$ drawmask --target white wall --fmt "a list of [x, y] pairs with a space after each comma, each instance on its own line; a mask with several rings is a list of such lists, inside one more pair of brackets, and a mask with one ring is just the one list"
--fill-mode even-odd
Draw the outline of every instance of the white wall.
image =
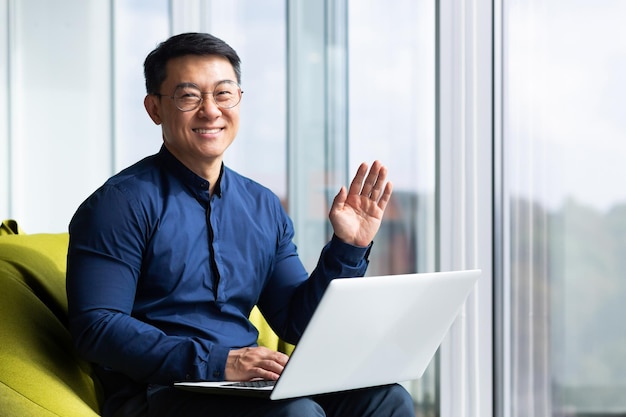
[[3, 216], [18, 219], [26, 232], [64, 231], [71, 216], [82, 199], [111, 172], [111, 96], [110, 11], [108, 2], [87, 2], [76, 0], [59, 3], [22, 0], [5, 3], [2, 13], [9, 15], [5, 46], [9, 63], [0, 70], [5, 71], [6, 93], [1, 117], [8, 131], [2, 142], [5, 165], [1, 183], [7, 199], [1, 206]]
[[0, 67], [0, 92], [0, 218], [16, 218], [26, 233], [66, 231], [71, 217], [80, 203], [112, 174], [142, 157], [158, 151], [161, 142], [159, 129], [150, 121], [143, 108], [144, 86], [142, 63], [146, 54], [169, 35], [168, 1], [164, 0], [147, 2], [135, 0], [115, 1], [96, 1], [68, 0], [61, 2], [49, 2], [38, 0], [5, 0], [0, 3], [0, 21], [7, 21], [6, 30], [0, 33], [0, 53], [7, 58]]

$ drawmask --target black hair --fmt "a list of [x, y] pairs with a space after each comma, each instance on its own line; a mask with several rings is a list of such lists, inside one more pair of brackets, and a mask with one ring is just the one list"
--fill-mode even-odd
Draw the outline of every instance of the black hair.
[[160, 88], [166, 77], [166, 64], [171, 59], [187, 55], [215, 55], [223, 57], [229, 60], [235, 72], [237, 78], [237, 82], [241, 84], [241, 78], [240, 59], [235, 50], [222, 40], [214, 36], [207, 33], [185, 33], [173, 36], [158, 45], [153, 51], [149, 53], [144, 62], [144, 72], [146, 88], [148, 94], [159, 94]]

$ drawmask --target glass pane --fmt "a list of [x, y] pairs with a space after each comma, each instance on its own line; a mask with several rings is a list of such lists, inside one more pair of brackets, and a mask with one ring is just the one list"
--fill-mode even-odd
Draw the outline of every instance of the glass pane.
[[626, 302], [626, 282], [624, 278], [626, 245], [626, 190], [616, 180], [626, 176], [624, 133], [626, 129], [625, 107], [626, 29], [623, 22], [626, 11], [626, 3], [620, 0], [607, 0], [602, 2], [570, 1], [509, 0], [504, 2], [503, 142], [509, 225], [507, 274], [511, 281], [510, 307], [511, 411], [513, 416], [607, 416], [626, 412]]
[[[349, 2], [349, 163], [352, 176], [361, 161], [370, 163], [377, 158], [388, 166], [390, 179], [394, 185], [394, 193], [375, 243], [368, 274], [396, 274], [414, 272], [433, 271], [435, 267], [434, 238], [435, 215], [434, 206], [435, 172], [435, 2], [424, 0], [403, 0], [394, 2], [393, 14], [389, 9], [389, 2], [384, 0], [354, 0]], [[436, 368], [431, 365], [424, 377], [408, 386], [417, 402], [417, 416], [432, 416], [438, 413]]]

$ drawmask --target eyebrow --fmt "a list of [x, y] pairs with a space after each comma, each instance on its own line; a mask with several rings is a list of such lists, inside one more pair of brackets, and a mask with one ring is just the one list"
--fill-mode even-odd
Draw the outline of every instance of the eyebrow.
[[[201, 91], [201, 88], [196, 84], [192, 82], [184, 82], [177, 84], [174, 89], [180, 88], [184, 88], [189, 87], [195, 88]], [[213, 84], [215, 86], [220, 83], [225, 82], [232, 82], [237, 84], [237, 82], [233, 80], [229, 79], [222, 79], [224, 80], [219, 80]]]
[[185, 82], [181, 83], [178, 83], [180, 84], [176, 85], [175, 89], [183, 87], [192, 87], [197, 89], [200, 90], [200, 88], [197, 84], [190, 82]]

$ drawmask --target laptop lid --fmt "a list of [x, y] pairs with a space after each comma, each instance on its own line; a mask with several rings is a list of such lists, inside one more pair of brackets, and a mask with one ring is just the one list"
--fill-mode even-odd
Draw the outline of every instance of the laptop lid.
[[[307, 327], [290, 358], [281, 376], [272, 389], [263, 388], [265, 394], [253, 389], [257, 396], [267, 395], [274, 400], [361, 388], [417, 379], [421, 377], [480, 275], [480, 270], [394, 275], [357, 278], [342, 278], [331, 281]], [[180, 388], [209, 393], [214, 392], [216, 383], [191, 382], [175, 384]], [[227, 393], [244, 394], [248, 389], [229, 387]]]

